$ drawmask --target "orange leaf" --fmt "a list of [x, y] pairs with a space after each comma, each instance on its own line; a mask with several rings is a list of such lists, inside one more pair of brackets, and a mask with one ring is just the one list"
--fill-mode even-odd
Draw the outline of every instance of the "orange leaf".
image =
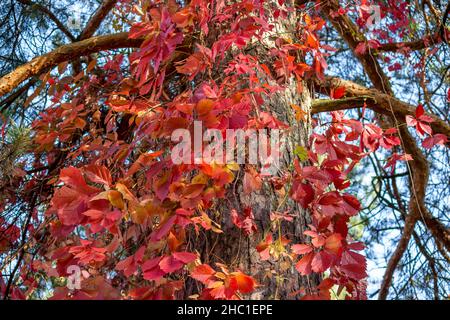
[[210, 99], [202, 99], [197, 103], [196, 108], [197, 113], [198, 111], [199, 116], [204, 116], [208, 114], [212, 109], [214, 105], [214, 101], [213, 101]]
[[230, 274], [233, 276], [230, 280], [230, 287], [235, 288], [240, 291], [240, 292], [245, 294], [253, 291], [255, 286], [255, 280], [251, 277], [239, 271], [240, 272], [234, 272]]
[[334, 233], [327, 238], [325, 242], [325, 249], [337, 255], [340, 251], [342, 247], [342, 235], [338, 233]]
[[257, 191], [261, 189], [262, 185], [262, 180], [257, 173], [256, 170], [250, 167], [244, 174], [243, 183], [244, 194], [248, 194], [254, 191]]
[[113, 206], [119, 209], [123, 210], [125, 206], [123, 200], [122, 195], [119, 191], [113, 190], [109, 190], [107, 194], [108, 199]]

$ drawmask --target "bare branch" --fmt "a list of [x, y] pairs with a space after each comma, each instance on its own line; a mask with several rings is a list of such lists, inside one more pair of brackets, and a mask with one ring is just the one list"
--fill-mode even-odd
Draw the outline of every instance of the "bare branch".
[[378, 299], [381, 300], [385, 300], [389, 291], [392, 282], [393, 274], [406, 249], [412, 235], [414, 228], [419, 216], [412, 214], [406, 215], [405, 223], [400, 241], [398, 242], [397, 246], [388, 263], [383, 279], [380, 289]]
[[373, 103], [377, 102], [373, 98], [368, 96], [366, 97], [360, 96], [362, 97], [352, 97], [340, 99], [331, 100], [327, 99], [317, 99], [312, 101], [311, 112], [313, 114], [324, 112], [337, 111], [341, 110], [352, 109], [362, 107], [367, 100], [369, 100]]
[[23, 94], [28, 91], [29, 88], [37, 82], [37, 78], [32, 78], [24, 85], [6, 98], [4, 100], [0, 101], [0, 112], [2, 112], [8, 108], [13, 102]]

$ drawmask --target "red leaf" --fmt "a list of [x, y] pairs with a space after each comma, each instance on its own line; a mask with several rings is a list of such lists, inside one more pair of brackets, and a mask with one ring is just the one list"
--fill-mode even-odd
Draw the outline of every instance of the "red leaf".
[[158, 267], [159, 268], [156, 268], [150, 269], [144, 272], [143, 273], [143, 278], [146, 280], [157, 280], [164, 276], [165, 274], [165, 272]]
[[212, 277], [215, 273], [215, 270], [211, 268], [208, 264], [202, 264], [200, 265], [195, 267], [193, 271], [191, 273], [191, 277], [205, 284], [209, 283], [208, 282]]
[[312, 251], [313, 251], [313, 249], [310, 245], [302, 244], [296, 244], [291, 246], [292, 251], [296, 254], [306, 254]]
[[426, 133], [432, 136], [432, 130], [430, 126], [422, 122], [418, 122], [416, 126], [417, 131], [423, 136], [425, 132]]
[[248, 194], [254, 191], [257, 191], [261, 189], [262, 185], [262, 180], [257, 173], [254, 168], [250, 168], [245, 172], [243, 180], [243, 186], [244, 194]]
[[348, 264], [346, 265], [342, 265], [340, 268], [347, 276], [351, 278], [356, 280], [360, 280], [366, 278], [367, 274], [365, 270], [365, 267], [359, 264]]
[[112, 182], [112, 178], [110, 173], [108, 169], [104, 166], [92, 165], [86, 167], [86, 171], [85, 171], [87, 178], [93, 182], [105, 185], [109, 187], [110, 187]]
[[342, 237], [339, 233], [335, 233], [327, 237], [327, 238], [325, 242], [325, 249], [328, 251], [337, 255], [339, 254], [342, 248]]
[[307, 208], [310, 203], [314, 200], [314, 194], [315, 194], [314, 190], [310, 184], [303, 183], [299, 183], [298, 180], [295, 180], [292, 187], [291, 192], [291, 198], [300, 203], [303, 208]]
[[80, 192], [88, 195], [94, 193], [98, 191], [99, 190], [95, 188], [87, 185], [84, 179], [80, 170], [80, 169], [73, 167], [69, 167], [67, 168], [63, 168], [60, 173], [60, 179], [65, 185], [70, 187]]
[[248, 235], [252, 234], [258, 230], [254, 221], [254, 216], [251, 208], [250, 207], [246, 207], [243, 213], [243, 217], [240, 216], [235, 209], [231, 209], [231, 215], [233, 224], [237, 226], [238, 228], [243, 229], [246, 234]]
[[413, 117], [409, 115], [408, 115], [405, 117], [407, 125], [410, 126], [415, 126], [417, 123], [416, 119]]
[[318, 248], [324, 245], [325, 243], [325, 238], [322, 236], [316, 236], [318, 237], [314, 237], [311, 242], [312, 243], [314, 247]]
[[422, 145], [425, 148], [430, 149], [437, 144], [444, 145], [447, 143], [448, 139], [444, 134], [435, 134], [435, 135], [428, 137], [423, 140]]
[[174, 224], [175, 220], [178, 217], [175, 215], [167, 219], [157, 230], [152, 233], [151, 240], [153, 241], [157, 241], [161, 240], [164, 236], [166, 236]]
[[424, 108], [422, 104], [419, 104], [416, 109], [415, 113], [416, 117], [416, 119], [420, 118], [424, 113], [424, 111], [425, 113]]
[[355, 243], [351, 243], [347, 245], [347, 248], [350, 249], [360, 251], [360, 250], [364, 250], [365, 246], [362, 242], [353, 242]]
[[174, 258], [184, 263], [185, 264], [187, 264], [197, 259], [197, 254], [188, 252], [175, 252], [172, 254]]
[[173, 272], [178, 270], [184, 266], [184, 263], [181, 261], [176, 259], [172, 256], [166, 256], [159, 262], [159, 266], [164, 272], [169, 273]]
[[323, 272], [328, 269], [331, 265], [333, 259], [331, 255], [325, 251], [321, 251], [315, 255], [311, 263], [312, 270], [315, 272], [319, 273]]
[[339, 87], [332, 89], [331, 93], [331, 97], [334, 99], [339, 99], [345, 95], [346, 89], [344, 86], [340, 86], [342, 87]]
[[143, 271], [143, 275], [144, 279], [149, 280], [157, 280], [164, 276], [166, 273], [160, 268], [159, 264], [162, 258], [161, 257], [157, 257], [148, 260], [144, 262], [144, 263], [141, 267]]
[[265, 261], [270, 259], [270, 246], [273, 242], [273, 239], [272, 234], [268, 234], [264, 240], [259, 243], [256, 247], [256, 249], [259, 253], [261, 258], [261, 260]]

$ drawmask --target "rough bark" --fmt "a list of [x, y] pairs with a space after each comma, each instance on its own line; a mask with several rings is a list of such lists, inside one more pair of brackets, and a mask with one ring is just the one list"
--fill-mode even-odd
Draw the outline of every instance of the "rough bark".
[[117, 2], [117, 0], [104, 0], [103, 2], [89, 20], [87, 24], [82, 32], [79, 36], [78, 39], [80, 40], [84, 40], [89, 38], [93, 36], [96, 31], [99, 27], [101, 23], [111, 10], [113, 9]]
[[[260, 190], [245, 195], [243, 191], [243, 179], [244, 173], [242, 169], [217, 211], [221, 213], [217, 217], [221, 223], [223, 234], [204, 235], [192, 240], [196, 243], [193, 247], [197, 248], [203, 247], [202, 260], [210, 264], [216, 262], [227, 264], [253, 276], [261, 286], [251, 295], [250, 299], [297, 299], [301, 297], [300, 292], [310, 294], [319, 283], [321, 278], [320, 274], [313, 274], [307, 277], [301, 276], [295, 268], [296, 261], [286, 255], [282, 255], [277, 259], [273, 258], [269, 261], [262, 261], [255, 247], [263, 240], [267, 234], [272, 234], [275, 242], [281, 234], [293, 243], [307, 243], [303, 233], [310, 222], [309, 212], [303, 209], [300, 205], [289, 198], [289, 186], [284, 186], [284, 194], [280, 194], [270, 182], [265, 182]], [[290, 126], [288, 134], [281, 140], [285, 143], [280, 156], [280, 169], [277, 174], [289, 168], [293, 163], [295, 156], [294, 151], [297, 146], [307, 147], [311, 131], [311, 120], [312, 94], [308, 89], [306, 83], [302, 83], [303, 91], [299, 92], [297, 81], [293, 77], [287, 80], [284, 90], [276, 93], [265, 100], [264, 104], [260, 106], [261, 111], [266, 111]], [[236, 209], [238, 213], [242, 213], [244, 209], [250, 207], [253, 211], [258, 232], [248, 236], [239, 229], [233, 225], [230, 213], [232, 209]], [[269, 37], [264, 37], [268, 39], [255, 45], [253, 54], [258, 56], [260, 62], [270, 65], [268, 50], [275, 45]], [[287, 212], [295, 216], [293, 222], [282, 222], [280, 229], [273, 224], [270, 219], [270, 213], [275, 211], [280, 212]], [[284, 34], [296, 27], [296, 19], [294, 15], [290, 20], [275, 23], [274, 33]], [[305, 120], [300, 122], [296, 120], [292, 104], [300, 106], [306, 113]], [[187, 296], [197, 291], [192, 282], [187, 288]]]
[[[275, 241], [280, 233], [294, 243], [303, 243], [307, 242], [303, 233], [310, 222], [309, 213], [287, 197], [289, 187], [285, 186], [286, 197], [277, 192], [271, 183], [264, 183], [261, 190], [248, 194], [244, 194], [242, 180], [244, 174], [242, 170], [234, 184], [229, 190], [225, 200], [221, 201], [218, 211], [220, 215], [212, 215], [221, 223], [223, 234], [207, 233], [192, 237], [189, 242], [194, 243], [193, 247], [202, 249], [202, 261], [212, 264], [216, 262], [223, 263], [253, 276], [261, 286], [250, 298], [255, 299], [295, 299], [300, 296], [295, 293], [303, 289], [308, 294], [319, 284], [320, 276], [316, 274], [306, 277], [301, 276], [295, 268], [295, 261], [291, 261], [287, 256], [271, 262], [261, 261], [259, 254], [255, 248], [264, 238], [267, 233], [273, 234]], [[300, 123], [296, 121], [291, 104], [299, 105], [309, 114], [311, 106], [310, 93], [305, 86], [302, 94], [297, 93], [296, 83], [292, 80], [288, 88], [270, 99], [262, 108], [271, 111], [281, 120], [291, 125], [291, 132], [286, 138], [285, 150], [280, 161], [280, 167], [286, 169], [293, 163], [295, 146], [307, 146], [311, 128], [309, 118], [305, 121]], [[247, 207], [251, 208], [254, 214], [258, 232], [249, 236], [233, 225], [230, 213], [232, 209], [236, 209], [239, 214]], [[270, 213], [275, 211], [280, 212], [287, 212], [296, 216], [292, 222], [283, 222], [280, 230], [276, 228], [270, 220]], [[193, 282], [187, 285], [186, 297], [198, 291]]]

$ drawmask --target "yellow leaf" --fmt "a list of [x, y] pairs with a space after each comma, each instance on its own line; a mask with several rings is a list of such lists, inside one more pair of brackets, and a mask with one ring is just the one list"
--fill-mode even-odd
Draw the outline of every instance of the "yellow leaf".
[[119, 191], [115, 190], [109, 190], [107, 195], [108, 199], [113, 206], [121, 210], [123, 210], [125, 207], [122, 195]]
[[205, 174], [201, 173], [198, 173], [193, 179], [192, 177], [191, 183], [194, 184], [205, 184], [208, 182], [208, 178]]
[[240, 167], [239, 164], [235, 163], [236, 162], [232, 162], [226, 165], [228, 169], [230, 169], [232, 171], [239, 171]]

